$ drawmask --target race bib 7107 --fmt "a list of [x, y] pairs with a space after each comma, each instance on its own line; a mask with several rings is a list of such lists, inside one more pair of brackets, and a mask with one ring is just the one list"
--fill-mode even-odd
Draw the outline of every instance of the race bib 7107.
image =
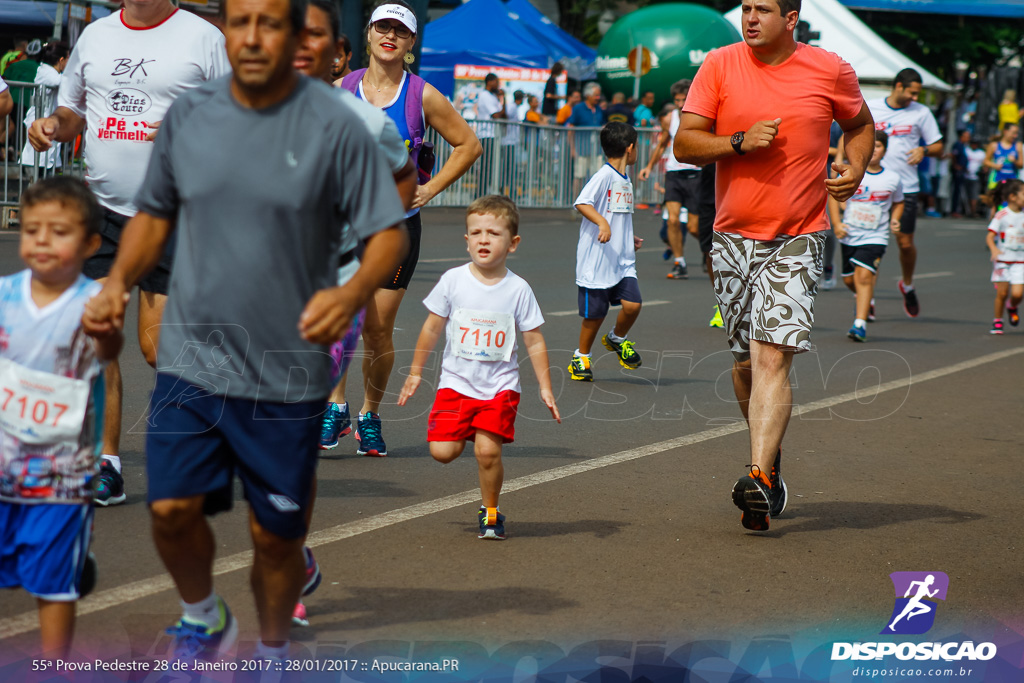
[[0, 358], [0, 426], [8, 434], [26, 444], [51, 444], [67, 441], [76, 441], [81, 434], [88, 405], [89, 383], [84, 380], [69, 378], [26, 368], [8, 359]]

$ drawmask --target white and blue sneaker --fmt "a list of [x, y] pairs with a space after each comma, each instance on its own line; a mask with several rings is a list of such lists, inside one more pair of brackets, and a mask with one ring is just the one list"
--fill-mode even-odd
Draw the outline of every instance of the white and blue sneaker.
[[359, 444], [357, 451], [358, 455], [382, 457], [387, 456], [387, 447], [382, 438], [382, 424], [379, 414], [368, 412], [359, 416], [356, 425], [355, 437]]
[[848, 337], [852, 340], [856, 342], [866, 342], [866, 328], [855, 325], [850, 328], [848, 333]]
[[174, 638], [170, 650], [170, 659], [177, 661], [211, 661], [218, 655], [228, 652], [233, 648], [238, 636], [238, 624], [223, 599], [218, 598], [219, 623], [213, 627], [180, 619], [175, 626], [167, 629], [166, 633]]

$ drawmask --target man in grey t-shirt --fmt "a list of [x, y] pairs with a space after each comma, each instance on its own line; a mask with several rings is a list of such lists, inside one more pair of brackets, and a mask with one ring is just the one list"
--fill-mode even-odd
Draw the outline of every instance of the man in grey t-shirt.
[[[204, 514], [229, 507], [233, 473], [238, 470], [253, 517], [253, 580], [261, 637], [258, 658], [286, 657], [292, 609], [310, 580], [302, 545], [307, 529], [305, 515], [316, 465], [320, 422], [330, 388], [330, 360], [326, 345], [340, 338], [353, 316], [404, 256], [403, 210], [390, 171], [360, 120], [327, 85], [299, 76], [291, 67], [305, 15], [304, 0], [227, 0], [225, 34], [233, 75], [204, 85], [179, 98], [164, 120], [137, 203], [140, 211], [125, 229], [121, 249], [102, 292], [89, 304], [82, 324], [95, 333], [123, 323], [123, 295], [156, 262], [173, 228], [178, 244], [164, 319], [147, 439], [149, 498], [156, 546], [181, 595], [185, 614], [172, 630], [176, 659], [208, 658], [231, 647], [239, 629], [225, 602], [212, 591], [214, 539]], [[360, 268], [344, 286], [336, 286], [338, 251], [346, 224], [367, 242]]]

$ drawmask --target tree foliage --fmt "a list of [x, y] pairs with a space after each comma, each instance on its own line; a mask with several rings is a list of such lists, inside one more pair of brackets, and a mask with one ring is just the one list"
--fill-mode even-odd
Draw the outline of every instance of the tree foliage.
[[969, 71], [1003, 65], [1012, 58], [1024, 54], [1024, 21], [998, 18], [944, 15], [856, 11], [857, 15], [871, 28], [894, 47], [919, 64], [948, 82], [955, 82], [957, 74], [956, 62], [965, 62]]

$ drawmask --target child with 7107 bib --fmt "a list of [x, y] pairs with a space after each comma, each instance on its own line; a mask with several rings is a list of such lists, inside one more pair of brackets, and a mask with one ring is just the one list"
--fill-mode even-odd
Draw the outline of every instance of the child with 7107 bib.
[[99, 248], [102, 216], [99, 204], [82, 181], [63, 175], [38, 182], [27, 189], [21, 198], [20, 256], [28, 269], [0, 279], [0, 588], [22, 587], [37, 600], [43, 656], [67, 659], [72, 639], [77, 601], [95, 584], [95, 562], [89, 551], [92, 527], [92, 481], [99, 470], [99, 446], [102, 435], [103, 382], [101, 361], [115, 358], [124, 340], [118, 327], [97, 332], [91, 340], [83, 331], [83, 313], [88, 314], [88, 301], [101, 289], [99, 284], [81, 274], [84, 262]]
[[600, 135], [601, 145], [607, 160], [605, 164], [588, 182], [575, 202], [575, 207], [582, 215], [577, 253], [576, 277], [579, 313], [582, 318], [579, 345], [569, 365], [570, 378], [577, 381], [594, 381], [591, 366], [591, 349], [611, 305], [622, 305], [614, 327], [602, 339], [603, 346], [617, 355], [622, 366], [628, 369], [637, 369], [642, 362], [631, 341], [625, 338], [640, 314], [642, 303], [635, 262], [635, 253], [643, 240], [634, 236], [632, 223], [633, 203], [633, 186], [626, 173], [627, 167], [637, 162], [637, 130], [628, 124], [612, 122], [603, 127]]
[[520, 330], [540, 387], [540, 396], [556, 421], [562, 422], [552, 393], [546, 344], [539, 328], [545, 320], [530, 285], [506, 267], [507, 256], [517, 250], [519, 214], [515, 204], [505, 196], [491, 195], [475, 200], [467, 209], [467, 241], [471, 262], [447, 271], [424, 301], [429, 313], [418, 339], [412, 366], [397, 403], [404, 406], [420, 385], [423, 370], [443, 331], [447, 334], [437, 395], [428, 419], [428, 441], [432, 458], [444, 464], [454, 461], [463, 451], [467, 440], [474, 441], [482, 499], [478, 513], [479, 539], [506, 539], [505, 518], [498, 510], [498, 501], [505, 473], [501, 458], [503, 444], [512, 442], [520, 395], [516, 331]]

